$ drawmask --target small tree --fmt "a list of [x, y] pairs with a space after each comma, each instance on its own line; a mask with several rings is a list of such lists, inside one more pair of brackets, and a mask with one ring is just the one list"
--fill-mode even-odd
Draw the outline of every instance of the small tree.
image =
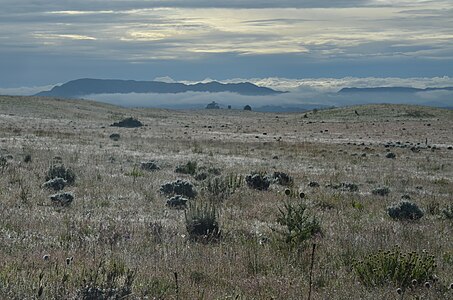
[[252, 111], [252, 109], [250, 105], [245, 105], [244, 108], [245, 111]]

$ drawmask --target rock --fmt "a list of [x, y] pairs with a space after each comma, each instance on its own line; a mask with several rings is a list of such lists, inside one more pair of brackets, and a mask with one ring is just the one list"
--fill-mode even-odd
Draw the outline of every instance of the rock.
[[51, 195], [50, 198], [55, 205], [66, 206], [67, 206], [73, 202], [74, 198], [73, 194], [68, 192], [64, 192], [66, 193], [62, 193]]
[[140, 121], [131, 117], [122, 120], [118, 122], [113, 123], [111, 126], [117, 127], [132, 128], [142, 127], [143, 125]]

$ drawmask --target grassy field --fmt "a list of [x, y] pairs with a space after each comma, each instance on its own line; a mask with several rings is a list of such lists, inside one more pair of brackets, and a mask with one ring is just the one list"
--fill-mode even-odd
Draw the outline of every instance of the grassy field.
[[[453, 299], [453, 111], [416, 106], [372, 105], [289, 114], [260, 113], [231, 110], [176, 111], [149, 109], [129, 109], [87, 101], [0, 96], [0, 299]], [[198, 195], [183, 209], [166, 206], [168, 196], [161, 193], [161, 186], [178, 179], [189, 180]], [[69, 205], [56, 204], [49, 196], [59, 192], [43, 187], [45, 181], [54, 177], [49, 171], [56, 167], [66, 168], [67, 174], [75, 174], [75, 180], [60, 192], [68, 192], [75, 197]], [[246, 176], [252, 174], [270, 175], [280, 171], [292, 177], [289, 182], [272, 181], [267, 189], [259, 190], [248, 185]], [[110, 125], [132, 115], [145, 125], [139, 128], [117, 128]], [[217, 228], [198, 236], [189, 230], [203, 221]], [[400, 204], [402, 199], [414, 206], [401, 208], [402, 214], [391, 217], [388, 208]], [[141, 169], [141, 162], [154, 161], [161, 169], [153, 171]], [[187, 174], [174, 171], [183, 165]]]

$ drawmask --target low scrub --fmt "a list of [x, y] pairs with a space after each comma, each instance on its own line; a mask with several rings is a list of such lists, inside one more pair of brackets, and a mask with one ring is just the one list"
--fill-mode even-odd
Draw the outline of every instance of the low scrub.
[[397, 247], [390, 251], [383, 251], [381, 250], [376, 253], [369, 255], [362, 260], [354, 262], [353, 268], [361, 283], [367, 286], [384, 286], [388, 284], [392, 284], [400, 288], [404, 289], [415, 283], [422, 284], [433, 278], [436, 267], [435, 257], [424, 252], [420, 254], [414, 252], [404, 253]]
[[421, 218], [424, 214], [420, 208], [414, 203], [410, 201], [406, 200], [401, 200], [403, 201], [398, 202], [387, 208], [387, 211], [389, 215], [392, 219], [399, 220], [417, 220]]
[[195, 203], [190, 204], [188, 209], [185, 214], [186, 228], [188, 233], [191, 240], [200, 241], [210, 241], [217, 240], [221, 234], [219, 225], [218, 220], [218, 214], [216, 209], [214, 205], [209, 203], [199, 203], [195, 202]]
[[301, 201], [294, 203], [287, 201], [282, 208], [279, 208], [279, 216], [277, 219], [277, 223], [284, 227], [280, 230], [276, 229], [275, 230], [279, 237], [278, 239], [291, 247], [306, 247], [305, 242], [317, 234], [321, 234], [321, 228], [319, 220], [315, 216], [310, 216], [307, 212], [307, 206], [303, 203]]
[[45, 180], [48, 181], [56, 178], [60, 178], [64, 179], [67, 183], [69, 185], [70, 185], [74, 184], [76, 177], [76, 176], [73, 170], [69, 168], [67, 168], [62, 164], [58, 164], [54, 165], [51, 165], [46, 174]]

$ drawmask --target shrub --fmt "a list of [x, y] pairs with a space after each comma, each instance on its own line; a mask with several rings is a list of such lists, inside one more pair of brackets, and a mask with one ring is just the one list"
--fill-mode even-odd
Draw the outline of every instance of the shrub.
[[392, 153], [394, 152], [390, 152], [386, 154], [386, 158], [395, 159], [396, 158], [396, 154]]
[[251, 188], [259, 190], [267, 190], [270, 185], [270, 181], [264, 174], [255, 172], [250, 175], [246, 176], [245, 180], [246, 180], [248, 186]]
[[445, 218], [448, 219], [453, 220], [453, 204], [450, 204], [450, 205], [446, 207], [446, 208], [442, 210], [442, 214], [443, 213]]
[[387, 208], [387, 211], [389, 215], [392, 219], [399, 220], [416, 220], [421, 218], [424, 214], [416, 204], [410, 201], [406, 200], [401, 200], [403, 201], [398, 202]]
[[51, 165], [46, 175], [45, 180], [48, 181], [55, 178], [62, 178], [67, 181], [67, 184], [70, 185], [74, 184], [76, 176], [72, 169], [68, 168], [67, 168], [62, 164], [59, 164], [55, 165]]
[[108, 137], [112, 140], [115, 141], [119, 141], [120, 137], [120, 134], [118, 133], [113, 133]]
[[193, 185], [188, 181], [178, 179], [177, 181], [165, 183], [165, 184], [161, 186], [160, 190], [163, 194], [168, 195], [180, 195], [185, 196], [189, 198], [195, 198], [197, 194], [196, 190], [195, 190]]
[[435, 257], [430, 255], [425, 252], [418, 254], [416, 252], [402, 253], [400, 249], [397, 247], [391, 251], [379, 251], [366, 257], [362, 260], [353, 263], [353, 269], [361, 282], [366, 286], [383, 286], [390, 283], [395, 285], [403, 289], [407, 288], [411, 284], [417, 283], [422, 284], [428, 280], [432, 279], [436, 268]]
[[30, 154], [26, 154], [23, 161], [26, 163], [30, 163], [32, 160], [32, 156]]
[[72, 202], [74, 199], [74, 197], [72, 193], [66, 192], [64, 193], [62, 193], [51, 195], [50, 198], [54, 204], [62, 206], [67, 206], [72, 203]]
[[177, 166], [175, 170], [176, 173], [187, 174], [191, 175], [195, 175], [195, 174], [197, 170], [197, 162], [195, 161], [190, 161], [183, 165]]
[[386, 196], [390, 193], [390, 189], [387, 187], [380, 187], [373, 189], [372, 192], [373, 195]]
[[279, 208], [279, 216], [276, 222], [285, 227], [284, 230], [275, 230], [283, 241], [291, 247], [305, 246], [305, 241], [306, 241], [315, 235], [321, 233], [321, 227], [318, 219], [313, 216], [312, 217], [308, 215], [306, 205], [301, 202], [294, 204], [290, 202], [286, 202], [283, 208]]
[[142, 170], [151, 171], [155, 171], [160, 170], [160, 168], [158, 164], [154, 161], [150, 161], [146, 162], [141, 162], [140, 166]]
[[3, 174], [3, 172], [6, 168], [8, 166], [8, 162], [6, 158], [6, 157], [0, 155], [0, 168], [2, 172]]
[[58, 177], [49, 180], [43, 184], [44, 189], [45, 188], [52, 189], [56, 191], [62, 190], [66, 186], [67, 182], [65, 179]]
[[282, 172], [274, 172], [270, 177], [270, 179], [275, 183], [284, 186], [292, 186], [293, 184], [293, 178], [287, 174]]
[[190, 239], [198, 241], [208, 241], [217, 240], [221, 234], [219, 225], [217, 220], [218, 216], [217, 212], [213, 204], [205, 203], [192, 203], [189, 207], [185, 214], [186, 228], [188, 232]]
[[217, 199], [224, 200], [230, 195], [234, 193], [237, 189], [241, 187], [243, 183], [243, 176], [241, 175], [231, 174], [227, 176], [219, 177], [212, 178], [206, 182], [204, 189], [206, 191]]
[[143, 127], [143, 123], [136, 119], [131, 117], [130, 117], [114, 123], [110, 126], [118, 127], [131, 128]]
[[181, 197], [183, 196], [177, 195], [167, 200], [166, 205], [166, 206], [174, 208], [184, 208], [186, 207], [186, 203], [188, 200], [188, 199]]

